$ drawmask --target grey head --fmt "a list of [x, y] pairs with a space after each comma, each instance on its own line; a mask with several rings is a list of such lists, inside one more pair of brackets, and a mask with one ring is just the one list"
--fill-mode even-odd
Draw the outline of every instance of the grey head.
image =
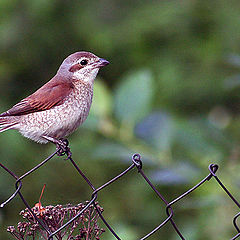
[[62, 63], [57, 72], [58, 76], [70, 78], [70, 79], [81, 80], [87, 83], [93, 84], [93, 82], [100, 68], [109, 64], [107, 60], [100, 58], [92, 53], [83, 51], [81, 51], [72, 54], [65, 59]]

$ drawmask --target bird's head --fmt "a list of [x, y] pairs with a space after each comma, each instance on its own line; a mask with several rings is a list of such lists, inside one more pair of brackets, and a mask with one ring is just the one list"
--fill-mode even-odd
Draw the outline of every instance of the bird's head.
[[92, 84], [100, 68], [109, 64], [107, 60], [100, 58], [93, 54], [89, 52], [85, 52], [81, 51], [82, 52], [77, 52], [72, 54], [65, 59], [59, 68], [57, 74], [67, 78], [70, 79], [79, 80]]

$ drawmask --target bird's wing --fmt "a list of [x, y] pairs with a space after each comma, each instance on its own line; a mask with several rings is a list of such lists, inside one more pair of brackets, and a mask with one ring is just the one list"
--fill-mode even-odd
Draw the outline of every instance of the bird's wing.
[[68, 96], [73, 88], [73, 84], [69, 81], [70, 82], [65, 82], [58, 79], [53, 79], [47, 83], [39, 89], [34, 93], [26, 98], [22, 100], [7, 111], [1, 114], [0, 113], [0, 117], [7, 116], [15, 116], [36, 112], [46, 110], [58, 105], [62, 104], [67, 96]]

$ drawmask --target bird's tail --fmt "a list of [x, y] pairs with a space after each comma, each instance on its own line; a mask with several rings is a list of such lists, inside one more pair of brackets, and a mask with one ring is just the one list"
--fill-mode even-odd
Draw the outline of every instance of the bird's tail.
[[15, 127], [18, 123], [16, 120], [16, 119], [9, 117], [0, 117], [0, 133], [9, 129], [14, 129]]

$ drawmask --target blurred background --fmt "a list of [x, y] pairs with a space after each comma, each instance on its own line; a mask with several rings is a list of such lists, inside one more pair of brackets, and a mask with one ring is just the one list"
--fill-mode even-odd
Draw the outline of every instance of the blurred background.
[[[55, 73], [64, 58], [75, 51], [83, 50], [90, 51], [112, 63], [101, 70], [95, 83], [93, 105], [88, 119], [79, 130], [69, 137], [74, 159], [96, 187], [101, 185], [121, 172], [131, 164], [131, 155], [137, 152], [141, 154], [145, 172], [169, 202], [190, 188], [208, 174], [208, 164], [213, 163], [219, 164], [218, 176], [239, 201], [240, 197], [240, 144], [240, 21], [240, 3], [236, 0], [215, 0], [151, 1], [127, 0], [78, 1], [56, 0], [0, 0], [0, 112], [4, 111], [48, 81]], [[156, 196], [135, 170], [101, 192], [98, 197], [101, 206], [105, 209], [104, 215], [122, 239], [134, 240], [144, 236], [166, 218], [164, 205]], [[239, 210], [217, 185], [216, 181], [212, 180], [174, 206], [176, 222], [185, 238], [193, 240], [216, 239], [231, 239], [236, 233], [232, 225], [232, 218]], [[55, 157], [39, 170], [25, 179], [22, 192], [32, 207], [38, 200], [43, 184], [47, 184], [42, 201], [43, 205], [71, 203], [75, 204], [90, 199], [91, 190], [69, 163], [61, 158]], [[1, 162], [20, 176], [40, 162], [56, 149], [53, 144], [39, 145], [23, 137], [15, 131], [8, 131], [0, 134], [0, 144]], [[8, 225], [16, 225], [21, 219], [18, 213], [25, 208], [18, 196], [0, 212], [0, 239], [13, 239], [6, 231]], [[14, 180], [1, 169], [0, 178], [0, 202], [4, 201], [14, 190]], [[149, 239], [179, 239], [171, 225], [168, 224]], [[107, 231], [102, 238], [107, 240], [114, 239]]]

